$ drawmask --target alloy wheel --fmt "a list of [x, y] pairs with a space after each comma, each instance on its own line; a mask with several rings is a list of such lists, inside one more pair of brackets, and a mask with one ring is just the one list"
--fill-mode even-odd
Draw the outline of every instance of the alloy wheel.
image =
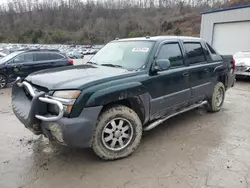
[[104, 146], [108, 149], [112, 151], [119, 151], [127, 147], [130, 143], [133, 137], [134, 131], [131, 123], [127, 120], [123, 118], [117, 118], [112, 120], [108, 123], [105, 126], [102, 133], [102, 142]]
[[4, 76], [0, 75], [0, 88], [4, 88], [6, 85], [7, 80], [6, 79]]
[[223, 101], [224, 95], [224, 93], [223, 88], [219, 88], [216, 94], [216, 105], [217, 107], [221, 106]]

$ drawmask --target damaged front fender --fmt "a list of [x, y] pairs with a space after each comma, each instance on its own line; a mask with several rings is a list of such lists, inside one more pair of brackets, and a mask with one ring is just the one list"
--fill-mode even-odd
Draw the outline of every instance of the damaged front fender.
[[138, 96], [143, 94], [146, 93], [146, 90], [143, 85], [139, 82], [132, 82], [130, 83], [122, 84], [120, 85], [111, 87], [97, 91], [90, 97], [86, 104], [86, 106], [96, 106], [101, 105], [103, 106], [112, 102], [117, 101], [118, 101], [132, 97]]

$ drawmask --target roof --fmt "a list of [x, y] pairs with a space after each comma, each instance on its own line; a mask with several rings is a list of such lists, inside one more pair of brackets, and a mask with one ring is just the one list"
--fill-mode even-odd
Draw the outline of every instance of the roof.
[[237, 9], [250, 8], [250, 5], [240, 5], [242, 6], [237, 6], [226, 8], [222, 8], [214, 10], [206, 11], [205, 12], [201, 12], [201, 14], [207, 14], [219, 12], [233, 10]]
[[143, 40], [148, 41], [160, 41], [165, 40], [176, 39], [180, 39], [184, 40], [187, 39], [185, 40], [191, 39], [196, 40], [201, 38], [194, 37], [182, 36], [151, 36], [153, 37], [148, 36], [150, 37], [145, 37], [131, 38], [127, 38], [116, 40], [114, 41], [145, 41]]

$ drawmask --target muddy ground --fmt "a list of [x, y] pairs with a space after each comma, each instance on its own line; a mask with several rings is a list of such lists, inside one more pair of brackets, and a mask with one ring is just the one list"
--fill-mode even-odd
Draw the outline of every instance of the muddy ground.
[[169, 188], [217, 188], [221, 187], [230, 188], [243, 188], [250, 187], [250, 82], [239, 81], [234, 88], [228, 91], [225, 103], [222, 111], [218, 113], [208, 113], [203, 109], [198, 109], [173, 118], [155, 129], [144, 134], [141, 144], [134, 154], [130, 157], [122, 160], [111, 162], [105, 162], [96, 157], [90, 149], [70, 149], [64, 146], [50, 145], [47, 140], [40, 136], [33, 136], [15, 117], [12, 112], [10, 100], [11, 99], [10, 88], [0, 90], [0, 188], [121, 188], [156, 188], [160, 187]]

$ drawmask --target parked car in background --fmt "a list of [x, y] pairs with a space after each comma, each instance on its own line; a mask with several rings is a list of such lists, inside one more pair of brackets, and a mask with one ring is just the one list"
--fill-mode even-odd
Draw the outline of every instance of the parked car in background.
[[73, 61], [67, 57], [67, 56], [61, 53], [57, 50], [28, 50], [26, 51], [19, 51], [13, 52], [10, 54], [0, 59], [0, 88], [5, 88], [8, 83], [12, 82], [18, 77], [24, 78], [29, 75], [29, 74], [40, 70], [58, 67], [67, 66], [71, 66], [73, 65]]
[[97, 53], [100, 49], [95, 48], [94, 50], [93, 48], [93, 54], [92, 52], [93, 55]]
[[82, 54], [83, 55], [93, 55], [103, 47], [103, 45], [93, 45], [95, 46], [87, 45], [73, 45], [53, 44], [8, 44], [0, 43], [0, 52], [7, 54], [17, 51], [23, 51], [35, 49], [44, 49], [57, 50], [68, 55], [69, 56], [73, 59], [76, 58], [83, 58]]
[[[68, 68], [55, 68], [48, 71], [40, 71], [32, 74], [24, 79], [17, 80], [12, 89], [12, 104], [13, 110], [18, 119], [30, 130], [37, 135], [42, 134], [48, 138], [69, 146], [78, 148], [91, 147], [98, 156], [106, 160], [112, 160], [126, 157], [134, 152], [140, 143], [143, 130], [148, 131], [156, 127], [169, 118], [195, 108], [205, 105], [209, 111], [214, 112], [220, 111], [224, 102], [226, 91], [234, 85], [235, 79], [235, 66], [232, 56], [221, 56], [200, 38], [162, 36], [155, 37], [139, 38], [116, 40], [109, 43], [104, 47], [86, 64]], [[26, 87], [26, 94], [23, 92]]]
[[94, 49], [89, 49], [88, 52], [89, 55], [96, 54], [98, 52]]
[[65, 54], [70, 58], [73, 59], [83, 59], [84, 57], [84, 55], [80, 52], [82, 51], [76, 50], [75, 51], [71, 51]]
[[239, 52], [235, 54], [234, 53], [234, 57], [233, 55], [235, 61], [236, 67], [236, 76], [238, 77], [242, 76], [240, 77], [249, 77], [250, 75], [250, 51], [248, 52]]
[[81, 52], [83, 55], [87, 55], [88, 54], [88, 50], [85, 48], [84, 47], [81, 51]]

